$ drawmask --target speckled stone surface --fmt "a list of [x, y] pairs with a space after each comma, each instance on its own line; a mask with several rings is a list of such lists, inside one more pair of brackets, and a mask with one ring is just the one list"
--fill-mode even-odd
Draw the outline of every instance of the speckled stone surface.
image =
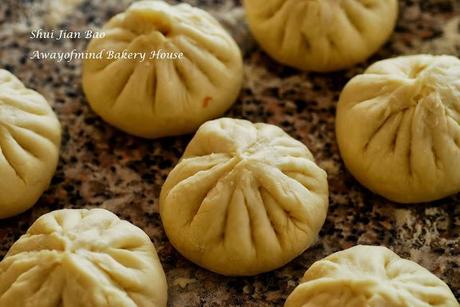
[[[400, 0], [400, 17], [395, 33], [381, 51], [368, 61], [350, 70], [328, 74], [302, 73], [275, 63], [257, 48], [244, 23], [243, 12], [238, 1], [208, 0], [186, 1], [205, 8], [220, 19], [231, 31], [245, 53], [245, 82], [240, 98], [226, 115], [279, 125], [291, 135], [308, 145], [320, 165], [327, 171], [330, 188], [330, 207], [328, 216], [317, 243], [299, 257], [284, 267], [272, 272], [248, 278], [228, 278], [211, 273], [194, 265], [179, 255], [169, 243], [162, 228], [158, 208], [158, 198], [161, 186], [169, 172], [178, 160], [191, 136], [176, 137], [153, 141], [130, 136], [114, 129], [102, 121], [88, 106], [81, 88], [81, 63], [77, 61], [69, 63], [29, 60], [32, 50], [84, 50], [88, 41], [83, 39], [59, 41], [29, 39], [30, 30], [50, 27], [50, 12], [60, 0], [2, 0], [0, 4], [0, 66], [13, 72], [29, 87], [36, 89], [48, 99], [57, 113], [63, 128], [63, 139], [59, 166], [50, 188], [32, 209], [16, 217], [0, 221], [0, 256], [4, 256], [11, 244], [42, 214], [59, 208], [106, 208], [142, 228], [151, 238], [157, 249], [167, 275], [169, 286], [169, 305], [174, 306], [264, 306], [281, 305], [296, 285], [306, 269], [315, 261], [333, 252], [358, 244], [386, 245], [400, 255], [419, 263], [444, 280], [460, 299], [460, 195], [454, 196], [436, 202], [411, 206], [397, 205], [371, 193], [357, 183], [345, 169], [338, 153], [334, 132], [335, 106], [341, 89], [349, 79], [374, 61], [391, 56], [424, 52], [438, 54], [460, 55], [460, 0]], [[64, 22], [51, 18], [56, 25], [51, 28], [78, 31], [99, 27], [111, 16], [123, 10], [129, 1], [108, 0], [98, 1], [84, 0], [73, 9], [53, 12]]]

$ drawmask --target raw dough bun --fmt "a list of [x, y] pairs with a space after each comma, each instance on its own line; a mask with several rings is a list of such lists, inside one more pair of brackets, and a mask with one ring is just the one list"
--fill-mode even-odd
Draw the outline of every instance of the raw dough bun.
[[212, 271], [226, 275], [252, 275], [272, 270], [282, 266], [306, 250], [315, 240], [325, 220], [328, 206], [328, 186], [326, 173], [314, 163], [314, 159], [308, 148], [276, 126], [260, 123], [254, 124], [245, 120], [224, 118], [203, 124], [189, 144], [181, 160], [169, 175], [162, 189], [160, 199], [160, 212], [164, 228], [172, 244], [187, 258], [199, 265]]
[[20, 213], [32, 207], [47, 188], [55, 172], [58, 160], [61, 135], [61, 128], [56, 116], [44, 97], [35, 91], [24, 87], [23, 83], [8, 71], [0, 69], [0, 218], [6, 218]]
[[398, 0], [245, 0], [244, 3], [249, 24], [253, 34], [258, 42], [267, 53], [279, 62], [302, 70], [323, 72], [337, 70], [349, 67], [366, 59], [380, 48], [393, 32], [398, 13]]
[[[204, 11], [186, 4], [171, 6], [161, 1], [140, 1], [133, 4], [123, 13], [116, 15], [102, 28], [106, 34], [104, 38], [91, 40], [87, 51], [96, 53], [102, 50], [120, 52], [125, 49], [131, 52], [141, 52], [146, 54], [146, 61], [118, 59], [88, 60], [84, 61], [83, 84], [85, 93], [92, 108], [105, 120], [119, 129], [138, 136], [152, 138], [175, 135], [193, 132], [205, 121], [220, 116], [233, 104], [239, 93], [242, 84], [243, 70], [242, 58], [239, 48], [231, 37], [214, 18]], [[185, 57], [176, 60], [156, 59], [147, 59], [152, 51], [170, 52], [183, 53]]]
[[430, 272], [416, 263], [402, 258], [387, 248], [375, 246], [358, 246], [343, 251], [337, 252], [314, 263], [306, 272], [301, 282], [288, 297], [284, 307], [366, 307], [381, 307], [385, 306], [398, 307], [426, 307], [431, 306], [454, 307], [459, 306], [452, 292], [446, 284]]
[[440, 56], [419, 55], [394, 58], [378, 62], [367, 69], [365, 73], [354, 78], [347, 84], [341, 95], [337, 111], [336, 125], [337, 139], [342, 157], [348, 169], [367, 188], [393, 201], [404, 203], [426, 202], [442, 198], [460, 191], [460, 104], [460, 60], [451, 56]]
[[126, 221], [120, 219], [112, 213], [103, 209], [66, 209], [50, 212], [37, 219], [29, 229], [11, 248], [0, 264], [0, 306], [21, 307], [77, 307], [81, 306], [104, 307], [118, 306], [129, 307], [151, 307], [166, 306], [167, 298], [167, 286], [164, 272], [154, 247], [148, 236], [139, 228]]

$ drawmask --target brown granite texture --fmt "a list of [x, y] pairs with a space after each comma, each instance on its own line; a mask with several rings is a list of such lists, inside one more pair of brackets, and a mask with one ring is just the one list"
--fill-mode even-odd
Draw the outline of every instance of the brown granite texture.
[[[291, 135], [308, 145], [319, 163], [328, 173], [330, 189], [330, 207], [328, 216], [317, 243], [289, 264], [273, 272], [245, 278], [229, 278], [220, 276], [195, 266], [177, 253], [168, 241], [162, 228], [158, 208], [158, 198], [162, 184], [183, 151], [191, 136], [173, 137], [154, 141], [136, 138], [116, 130], [105, 123], [89, 108], [81, 88], [81, 63], [77, 61], [69, 63], [29, 60], [30, 52], [34, 50], [84, 50], [88, 40], [32, 40], [28, 38], [31, 30], [50, 27], [46, 17], [56, 0], [31, 1], [27, 0], [0, 0], [0, 66], [16, 74], [26, 85], [39, 91], [48, 99], [57, 113], [63, 128], [63, 139], [59, 166], [50, 188], [32, 209], [16, 217], [0, 221], [0, 256], [4, 255], [12, 243], [42, 214], [59, 208], [106, 208], [142, 228], [151, 238], [157, 249], [167, 275], [169, 286], [169, 305], [174, 306], [270, 306], [282, 304], [311, 263], [331, 253], [358, 244], [386, 245], [400, 255], [419, 263], [444, 280], [460, 299], [460, 195], [453, 196], [436, 202], [412, 206], [394, 204], [370, 192], [357, 183], [344, 167], [338, 153], [334, 132], [334, 114], [339, 93], [347, 81], [374, 61], [391, 56], [424, 52], [438, 54], [460, 55], [460, 0], [400, 0], [400, 18], [395, 32], [385, 47], [368, 61], [349, 70], [328, 74], [304, 73], [279, 65], [257, 48], [244, 23], [243, 14], [239, 1], [211, 0], [186, 1], [206, 9], [216, 16], [230, 29], [245, 53], [245, 82], [240, 97], [226, 115], [279, 125]], [[109, 17], [123, 10], [129, 1], [107, 0], [100, 1], [84, 0], [66, 15], [58, 12], [63, 21], [52, 28], [78, 31], [100, 27]]]

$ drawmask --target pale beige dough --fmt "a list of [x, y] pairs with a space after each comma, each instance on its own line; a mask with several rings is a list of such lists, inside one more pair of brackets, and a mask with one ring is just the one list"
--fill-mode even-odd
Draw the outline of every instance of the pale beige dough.
[[148, 236], [139, 228], [126, 221], [120, 219], [112, 213], [103, 209], [65, 209], [50, 212], [37, 219], [24, 235], [14, 243], [0, 264], [0, 306], [19, 307], [111, 307], [115, 306], [132, 307], [165, 307], [167, 300], [167, 287], [165, 275], [154, 247]]
[[353, 78], [346, 86], [341, 94], [337, 109], [336, 127], [337, 137], [341, 155], [349, 171], [367, 188], [393, 201], [404, 203], [413, 203], [426, 202], [442, 198], [460, 191], [460, 112], [460, 60], [452, 56], [415, 55], [383, 60], [372, 65], [364, 73]]
[[[242, 83], [243, 71], [242, 58], [239, 48], [231, 37], [212, 16], [200, 9], [184, 4], [172, 6], [162, 1], [140, 1], [132, 4], [126, 11], [115, 16], [104, 27], [105, 37], [92, 40], [86, 50], [90, 53], [104, 52], [104, 60], [92, 59], [84, 61], [83, 76], [83, 88], [91, 107], [106, 121], [118, 128], [134, 135], [149, 138], [155, 138], [194, 132], [204, 121], [220, 116], [233, 104], [239, 93]], [[146, 54], [146, 59], [142, 62], [138, 59], [108, 59], [108, 51], [122, 52], [123, 51]], [[174, 60], [160, 59], [147, 59], [152, 51], [183, 53], [183, 58]]]
[[160, 212], [164, 228], [170, 241], [182, 255], [199, 265], [225, 275], [252, 275], [272, 270], [282, 266], [306, 250], [316, 239], [325, 219], [328, 207], [328, 185], [325, 171], [317, 166], [312, 155], [305, 145], [289, 136], [281, 129], [273, 125], [258, 123], [254, 124], [245, 120], [224, 118], [204, 123], [189, 144], [180, 161], [171, 172], [162, 188], [160, 199]]
[[244, 0], [244, 4], [248, 21], [253, 34], [263, 49], [276, 60], [282, 63], [302, 70], [323, 72], [343, 69], [365, 60], [379, 49], [390, 36], [395, 26], [398, 13], [398, 0]]
[[60, 124], [54, 112], [44, 97], [37, 92], [27, 88], [12, 74], [6, 70], [0, 69], [0, 218], [6, 218], [20, 213], [32, 207], [47, 188], [55, 172], [58, 161], [61, 136], [61, 129]]
[[305, 273], [300, 283], [288, 297], [284, 306], [289, 307], [406, 307], [460, 307], [454, 295], [445, 283], [426, 269], [414, 262], [401, 258], [386, 247], [358, 245], [343, 251], [337, 252], [314, 263]]

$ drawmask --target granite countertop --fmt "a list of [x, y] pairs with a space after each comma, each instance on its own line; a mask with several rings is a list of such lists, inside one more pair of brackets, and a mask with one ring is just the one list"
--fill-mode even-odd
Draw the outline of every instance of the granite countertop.
[[358, 184], [346, 170], [339, 156], [334, 131], [335, 106], [341, 89], [349, 79], [374, 61], [391, 56], [424, 52], [438, 54], [460, 55], [460, 0], [400, 0], [400, 18], [395, 32], [383, 49], [366, 63], [346, 71], [326, 74], [304, 73], [279, 65], [258, 49], [247, 29], [239, 1], [211, 0], [186, 1], [206, 9], [221, 20], [233, 34], [245, 53], [245, 83], [239, 99], [226, 115], [279, 125], [291, 135], [308, 145], [321, 167], [327, 171], [330, 189], [330, 207], [328, 216], [317, 243], [289, 264], [273, 272], [245, 278], [227, 278], [199, 268], [179, 255], [168, 241], [162, 228], [158, 208], [158, 199], [161, 186], [192, 136], [175, 137], [152, 141], [134, 137], [116, 130], [105, 123], [89, 108], [81, 88], [81, 62], [59, 63], [52, 61], [28, 59], [32, 51], [84, 50], [88, 40], [30, 40], [30, 31], [41, 28], [80, 31], [98, 28], [113, 15], [125, 9], [130, 1], [110, 0], [97, 1], [85, 0], [2, 0], [0, 6], [0, 66], [14, 73], [29, 87], [36, 89], [50, 101], [62, 124], [63, 137], [59, 166], [50, 188], [32, 209], [18, 216], [0, 221], [0, 257], [4, 256], [11, 244], [42, 214], [59, 208], [106, 208], [142, 228], [154, 242], [167, 275], [169, 287], [169, 305], [174, 306], [264, 306], [281, 305], [305, 271], [313, 262], [333, 252], [359, 244], [385, 245], [400, 255], [419, 263], [445, 281], [460, 300], [460, 194], [431, 203], [412, 206], [394, 204], [370, 192]]

